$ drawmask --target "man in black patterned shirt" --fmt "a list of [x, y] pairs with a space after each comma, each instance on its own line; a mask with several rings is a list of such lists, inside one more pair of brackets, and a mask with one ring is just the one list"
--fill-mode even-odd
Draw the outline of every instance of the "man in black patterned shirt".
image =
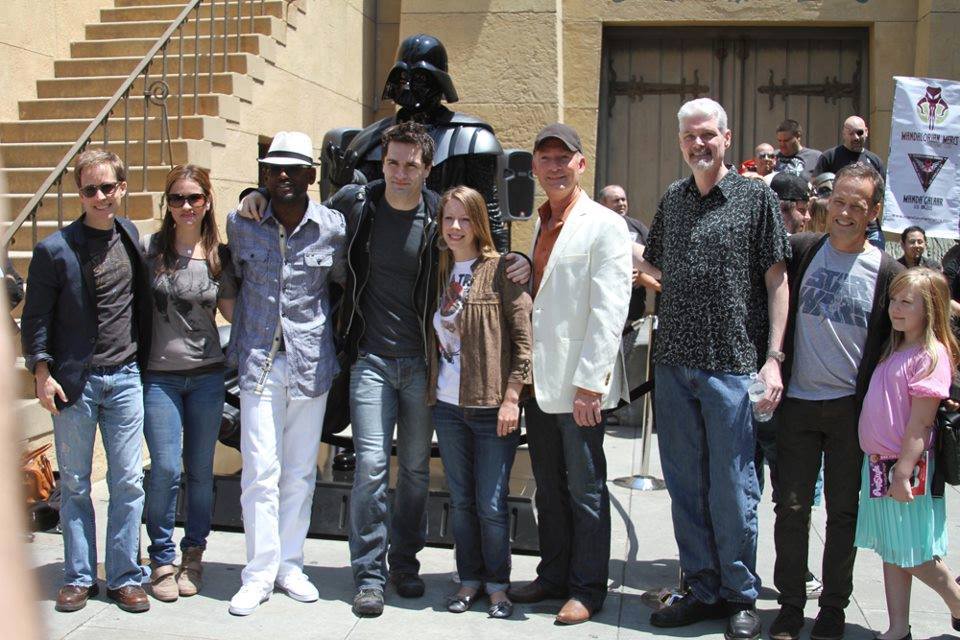
[[651, 229], [644, 259], [662, 271], [659, 333], [654, 351], [658, 437], [664, 477], [671, 496], [674, 531], [690, 594], [651, 615], [652, 626], [677, 627], [708, 619], [728, 618], [726, 639], [759, 638], [761, 627], [755, 608], [760, 582], [755, 572], [759, 491], [753, 463], [755, 436], [747, 389], [754, 371], [766, 385], [766, 394], [757, 404], [758, 411], [771, 412], [780, 401], [782, 345], [788, 302], [785, 261], [790, 251], [775, 195], [763, 183], [740, 176], [722, 162], [732, 139], [723, 107], [709, 98], [684, 103], [678, 114], [681, 151], [694, 176], [674, 182], [663, 195]]

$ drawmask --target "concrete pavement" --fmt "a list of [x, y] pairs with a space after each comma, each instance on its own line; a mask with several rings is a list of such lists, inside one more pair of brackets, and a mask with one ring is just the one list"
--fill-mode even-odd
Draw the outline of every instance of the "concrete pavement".
[[[486, 640], [525, 638], [612, 639], [723, 637], [723, 622], [712, 622], [674, 630], [653, 629], [648, 623], [650, 608], [641, 597], [646, 590], [675, 585], [678, 569], [667, 491], [635, 492], [610, 484], [613, 524], [609, 595], [604, 609], [590, 622], [572, 628], [554, 626], [553, 617], [561, 602], [517, 606], [512, 620], [487, 619], [484, 600], [460, 616], [445, 611], [445, 596], [457, 589], [450, 579], [455, 563], [450, 549], [426, 548], [420, 556], [427, 592], [421, 599], [404, 600], [388, 589], [385, 613], [376, 619], [357, 619], [349, 608], [354, 594], [346, 541], [308, 540], [305, 551], [306, 572], [320, 591], [319, 603], [299, 604], [278, 591], [252, 615], [241, 619], [227, 614], [227, 603], [239, 585], [239, 574], [245, 560], [243, 534], [219, 531], [211, 533], [206, 554], [205, 585], [200, 595], [168, 604], [151, 599], [151, 610], [143, 614], [127, 614], [108, 602], [103, 594], [78, 613], [62, 614], [52, 608], [62, 573], [62, 543], [59, 534], [38, 534], [28, 550], [33, 560], [40, 595], [39, 608], [49, 638], [71, 640], [130, 640], [137, 637], [155, 640], [237, 640], [243, 638], [269, 638], [277, 640], [350, 640], [482, 638]], [[871, 552], [861, 552], [856, 566], [854, 599], [847, 611], [847, 639], [870, 639], [875, 631], [885, 629], [886, 618], [880, 560]], [[915, 583], [912, 605], [913, 638], [952, 638], [949, 614], [938, 596], [921, 584]], [[766, 583], [758, 603], [765, 631], [777, 612], [776, 593], [772, 588], [773, 552], [773, 512], [768, 489], [760, 509], [759, 574]], [[642, 446], [637, 428], [609, 427], [606, 443], [610, 479], [639, 473]], [[809, 564], [819, 576], [825, 526], [824, 509], [815, 508]], [[947, 513], [953, 549], [960, 541], [960, 493], [949, 486]], [[534, 578], [537, 557], [514, 555], [513, 579], [519, 582]], [[106, 519], [106, 489], [101, 482], [94, 489], [101, 556]], [[813, 601], [807, 605], [808, 620], [802, 638], [807, 638], [817, 609]], [[651, 473], [662, 478], [654, 442]], [[960, 569], [956, 555], [946, 558], [954, 570]]]

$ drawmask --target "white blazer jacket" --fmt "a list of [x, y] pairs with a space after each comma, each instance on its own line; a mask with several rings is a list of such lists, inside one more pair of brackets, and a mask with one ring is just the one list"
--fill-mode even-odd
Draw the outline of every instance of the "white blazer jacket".
[[[602, 408], [615, 408], [621, 398], [630, 400], [621, 347], [621, 338], [627, 315], [632, 285], [631, 241], [626, 224], [618, 214], [597, 203], [582, 191], [562, 228], [548, 260], [533, 303], [533, 374], [535, 395], [541, 410], [547, 413], [572, 413], [576, 387], [602, 393]], [[538, 216], [534, 232], [534, 248], [539, 237], [540, 221]]]

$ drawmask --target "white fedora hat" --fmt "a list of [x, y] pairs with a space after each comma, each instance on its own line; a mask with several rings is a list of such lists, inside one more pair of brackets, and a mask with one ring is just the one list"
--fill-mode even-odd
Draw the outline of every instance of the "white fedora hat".
[[276, 165], [309, 165], [314, 166], [318, 164], [313, 161], [313, 147], [311, 138], [305, 133], [293, 131], [280, 131], [275, 135], [267, 153], [263, 158], [259, 159], [260, 163]]

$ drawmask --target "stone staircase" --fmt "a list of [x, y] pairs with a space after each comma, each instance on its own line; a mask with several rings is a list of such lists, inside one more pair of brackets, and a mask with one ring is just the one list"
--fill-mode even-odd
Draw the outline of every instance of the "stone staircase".
[[[0, 219], [13, 220], [81, 134], [185, 6], [183, 0], [114, 0], [113, 7], [101, 9], [99, 22], [85, 25], [85, 40], [70, 43], [70, 58], [54, 61], [54, 77], [36, 80], [36, 99], [19, 101], [19, 120], [0, 123]], [[252, 100], [254, 83], [263, 83], [266, 67], [275, 61], [278, 45], [285, 45], [288, 27], [293, 27], [305, 12], [303, 0], [266, 0], [254, 3], [254, 18], [250, 20], [250, 3], [243, 3], [241, 19], [237, 19], [240, 2], [216, 0], [212, 21], [208, 2], [203, 4], [196, 22], [193, 15], [183, 29], [182, 41], [175, 35], [167, 48], [166, 75], [170, 93], [167, 103], [173, 164], [190, 163], [211, 168], [215, 148], [227, 146], [227, 126], [237, 123]], [[129, 124], [127, 212], [143, 230], [152, 230], [158, 221], [160, 198], [170, 158], [161, 164], [161, 108], [152, 104], [148, 110], [146, 144], [144, 149], [144, 84], [142, 75], [132, 89], [128, 101]], [[23, 367], [18, 340], [16, 376], [18, 422], [30, 447], [52, 439], [49, 417], [35, 400], [32, 378]], [[29, 220], [16, 232], [8, 250], [16, 270], [26, 278], [32, 253], [34, 230]], [[41, 239], [58, 229], [56, 188], [46, 195], [37, 215], [36, 238]], [[65, 224], [79, 216], [80, 208], [71, 168], [63, 183], [63, 220]], [[121, 101], [108, 123], [110, 146], [123, 158], [124, 113]], [[201, 72], [195, 107], [194, 54], [198, 47]], [[158, 53], [150, 69], [150, 82], [160, 77], [163, 63]], [[179, 132], [176, 118], [178, 99], [182, 93], [183, 127]], [[103, 131], [98, 130], [90, 144], [102, 145]], [[199, 39], [195, 41], [195, 22], [199, 24]], [[186, 75], [178, 82], [181, 63]], [[212, 43], [207, 36], [212, 31], [216, 36]], [[212, 58], [213, 74], [207, 74]], [[222, 37], [226, 27], [230, 37]], [[13, 315], [19, 319], [20, 307]]]

